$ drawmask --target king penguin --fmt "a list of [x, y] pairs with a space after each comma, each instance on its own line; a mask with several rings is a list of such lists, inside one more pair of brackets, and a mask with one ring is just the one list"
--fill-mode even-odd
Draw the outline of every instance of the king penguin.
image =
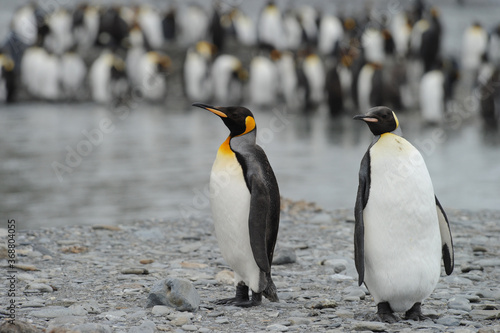
[[421, 302], [431, 294], [438, 282], [441, 269], [440, 263], [443, 258], [446, 275], [450, 275], [454, 267], [454, 256], [452, 238], [447, 217], [434, 192], [432, 182], [422, 156], [416, 148], [403, 138], [398, 119], [392, 110], [384, 106], [371, 108], [366, 115], [358, 115], [353, 118], [365, 121], [369, 127], [375, 138], [362, 159], [359, 174], [359, 184], [355, 207], [355, 233], [354, 238], [355, 264], [359, 277], [359, 286], [364, 282], [373, 297], [378, 309], [377, 313], [381, 321], [391, 323], [398, 321], [393, 312], [405, 312], [405, 319], [420, 320], [425, 318], [421, 311]]
[[[274, 302], [278, 301], [276, 288], [271, 277], [271, 265], [279, 227], [280, 201], [279, 189], [274, 173], [262, 148], [256, 144], [256, 125], [252, 112], [243, 107], [216, 107], [195, 103], [194, 106], [208, 110], [221, 118], [230, 131], [230, 135], [219, 148], [211, 173], [210, 181], [211, 205], [216, 235], [222, 255], [235, 273], [236, 297], [219, 300], [216, 304], [229, 304], [241, 307], [249, 307], [261, 304], [262, 295]], [[249, 288], [252, 292], [251, 300], [249, 296]]]

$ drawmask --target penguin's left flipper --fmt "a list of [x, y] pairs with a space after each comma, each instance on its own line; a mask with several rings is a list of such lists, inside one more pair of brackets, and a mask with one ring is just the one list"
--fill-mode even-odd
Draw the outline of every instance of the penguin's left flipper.
[[370, 157], [369, 148], [362, 159], [359, 172], [359, 182], [355, 208], [355, 225], [354, 236], [355, 264], [358, 275], [358, 284], [361, 285], [364, 280], [364, 228], [363, 211], [369, 199], [370, 181]]
[[274, 232], [274, 228], [268, 220], [270, 207], [269, 192], [262, 179], [262, 178], [256, 175], [252, 175], [249, 180], [249, 184], [251, 196], [249, 218], [249, 225], [250, 241], [253, 255], [256, 262], [260, 269], [265, 273], [269, 273], [271, 268], [271, 262], [269, 259], [269, 252], [267, 240], [270, 236], [270, 233]]
[[441, 239], [442, 245], [442, 255], [446, 274], [449, 275], [453, 272], [454, 266], [454, 251], [453, 246], [452, 237], [447, 216], [436, 196], [435, 198], [436, 206], [438, 217]]

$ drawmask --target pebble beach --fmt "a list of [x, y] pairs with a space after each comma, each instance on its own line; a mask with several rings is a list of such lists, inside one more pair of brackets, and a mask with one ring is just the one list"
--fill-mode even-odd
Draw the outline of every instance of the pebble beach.
[[[367, 289], [358, 286], [353, 257], [353, 236], [354, 220], [352, 210], [325, 210], [312, 203], [283, 199], [279, 234], [272, 272], [280, 301], [274, 304], [265, 299], [260, 307], [242, 308], [213, 304], [215, 300], [234, 296], [233, 275], [220, 254], [210, 217], [140, 220], [115, 226], [107, 225], [53, 227], [34, 230], [16, 231], [16, 265], [9, 269], [5, 244], [0, 247], [0, 263], [6, 276], [8, 270], [15, 274], [15, 298], [9, 297], [7, 292], [1, 292], [0, 332], [202, 332], [347, 332], [351, 331], [380, 332], [500, 332], [500, 211], [471, 211], [446, 208], [455, 244], [455, 271], [448, 277], [443, 271], [438, 285], [430, 297], [424, 301], [422, 309], [429, 319], [418, 322], [403, 319], [394, 325], [377, 321], [375, 304]], [[165, 279], [178, 279], [189, 282], [196, 291], [199, 305], [195, 311], [181, 311], [171, 306], [149, 304], [148, 298], [154, 285]], [[17, 329], [8, 323], [11, 314], [6, 307], [13, 298], [16, 305], [15, 314]], [[1, 288], [5, 291], [13, 287], [5, 277]], [[7, 229], [0, 229], [1, 239], [7, 239]]]

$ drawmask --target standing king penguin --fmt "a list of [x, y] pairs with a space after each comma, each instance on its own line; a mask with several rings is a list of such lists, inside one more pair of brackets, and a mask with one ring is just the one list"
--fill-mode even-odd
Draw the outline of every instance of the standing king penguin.
[[[277, 291], [271, 277], [271, 265], [279, 227], [280, 201], [279, 189], [274, 173], [262, 148], [256, 144], [256, 125], [252, 112], [243, 107], [215, 107], [196, 103], [192, 105], [207, 110], [219, 116], [229, 129], [231, 133], [219, 149], [211, 173], [210, 181], [211, 205], [216, 235], [223, 257], [235, 272], [236, 296], [232, 298], [219, 300], [216, 304], [229, 304], [242, 307], [258, 306], [262, 300], [262, 294], [271, 301], [278, 302]], [[249, 287], [253, 296], [249, 300]]]
[[398, 321], [393, 312], [405, 312], [405, 319], [420, 320], [425, 318], [421, 311], [421, 302], [431, 294], [438, 282], [441, 269], [440, 263], [443, 258], [446, 274], [450, 275], [453, 271], [454, 261], [452, 238], [447, 217], [434, 192], [432, 183], [424, 161], [418, 150], [402, 137], [398, 119], [392, 110], [383, 106], [370, 109], [366, 115], [358, 115], [353, 118], [365, 121], [374, 135], [376, 136], [362, 160], [359, 173], [359, 184], [355, 207], [355, 263], [359, 278], [359, 286], [364, 282], [377, 304], [377, 313], [381, 321], [391, 323]]

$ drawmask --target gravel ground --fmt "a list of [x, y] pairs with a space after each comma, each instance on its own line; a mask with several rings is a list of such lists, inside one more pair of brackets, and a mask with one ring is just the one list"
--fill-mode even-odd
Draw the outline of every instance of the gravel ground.
[[[233, 296], [232, 274], [220, 255], [210, 219], [147, 220], [116, 226], [73, 226], [16, 232], [17, 264], [15, 268], [16, 318], [31, 325], [39, 331], [54, 332], [159, 332], [163, 331], [232, 332], [279, 331], [302, 332], [384, 331], [391, 332], [500, 332], [500, 211], [470, 211], [447, 209], [455, 245], [455, 271], [448, 277], [443, 273], [437, 288], [423, 304], [423, 312], [433, 318], [419, 322], [403, 320], [395, 324], [377, 323], [375, 304], [365, 287], [357, 287], [357, 277], [353, 260], [353, 210], [325, 211], [311, 203], [283, 200], [281, 222], [275, 259], [288, 264], [273, 265], [273, 278], [278, 289], [280, 303], [272, 303], [264, 299], [261, 306], [248, 309], [213, 304], [214, 300]], [[202, 301], [197, 312], [184, 312], [165, 306], [146, 308], [149, 291], [155, 283], [169, 277], [191, 280]], [[0, 318], [9, 316], [4, 305], [10, 303], [7, 259], [0, 259], [6, 278], [1, 279]], [[0, 229], [1, 238], [6, 240], [7, 229]], [[5, 258], [5, 249], [0, 248], [0, 258]]]

